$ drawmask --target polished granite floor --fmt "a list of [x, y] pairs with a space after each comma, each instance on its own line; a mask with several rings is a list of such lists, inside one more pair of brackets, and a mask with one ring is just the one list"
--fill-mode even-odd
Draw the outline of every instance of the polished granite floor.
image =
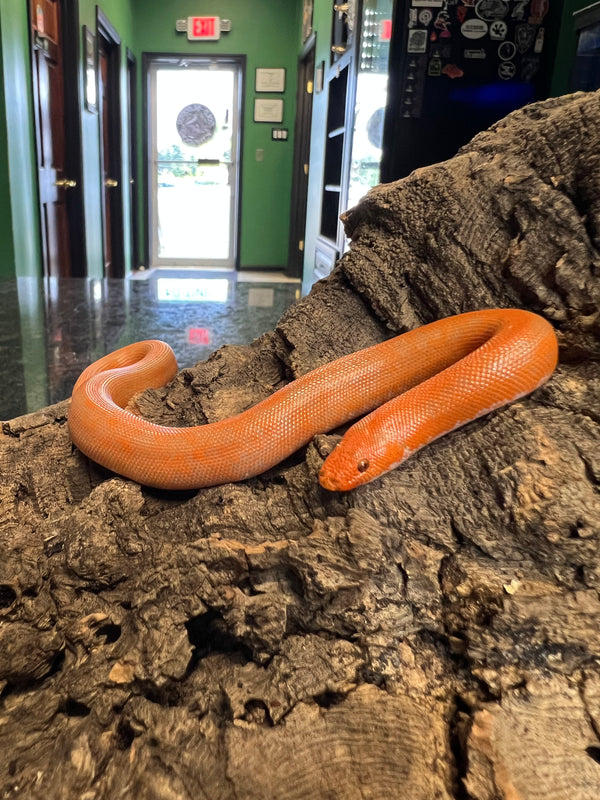
[[181, 368], [202, 360], [223, 344], [245, 344], [272, 328], [284, 311], [300, 297], [300, 282], [285, 277], [282, 273], [260, 272], [227, 272], [160, 269], [136, 274], [124, 280], [58, 279], [43, 280], [24, 278], [13, 281], [0, 281], [0, 420], [7, 420], [69, 397], [75, 381], [84, 367], [101, 356], [130, 342], [153, 338], [163, 339], [172, 346]]

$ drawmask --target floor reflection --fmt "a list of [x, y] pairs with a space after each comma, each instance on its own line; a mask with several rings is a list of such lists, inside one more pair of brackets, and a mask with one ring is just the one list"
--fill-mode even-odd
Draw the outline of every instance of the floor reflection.
[[300, 284], [283, 276], [262, 273], [184, 272], [180, 270], [156, 270], [149, 274], [121, 280], [55, 279], [51, 280], [23, 279], [0, 282], [0, 365], [3, 389], [0, 395], [0, 419], [6, 420], [69, 397], [76, 378], [85, 366], [106, 353], [131, 342], [151, 338], [163, 339], [173, 347], [180, 367], [189, 366], [205, 358], [223, 344], [245, 344], [272, 328], [285, 310], [300, 297]]

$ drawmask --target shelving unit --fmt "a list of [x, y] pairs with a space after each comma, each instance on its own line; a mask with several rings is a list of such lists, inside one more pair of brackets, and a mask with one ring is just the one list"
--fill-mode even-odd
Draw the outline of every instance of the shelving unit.
[[331, 62], [325, 76], [325, 87], [328, 99], [321, 194], [319, 234], [316, 241], [315, 254], [315, 276], [328, 274], [345, 248], [345, 237], [343, 227], [339, 219], [341, 213], [346, 209], [347, 201], [351, 143], [353, 124], [353, 102], [355, 87], [355, 62], [353, 37], [347, 23], [346, 5], [333, 2], [332, 7], [333, 19], [331, 49]]
[[321, 200], [321, 211], [320, 234], [330, 245], [334, 245], [338, 252], [342, 252], [344, 235], [338, 219], [345, 206], [348, 163], [348, 137], [351, 131], [346, 124], [348, 107], [348, 99], [352, 69], [352, 57], [348, 54], [339, 59], [332, 68], [327, 82], [328, 98], [328, 106], [324, 160], [323, 186]]

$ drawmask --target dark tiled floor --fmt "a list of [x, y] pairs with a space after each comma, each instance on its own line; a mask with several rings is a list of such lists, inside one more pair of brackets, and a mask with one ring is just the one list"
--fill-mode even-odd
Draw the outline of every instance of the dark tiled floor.
[[104, 354], [133, 341], [152, 338], [164, 339], [173, 347], [180, 367], [189, 366], [205, 358], [223, 344], [245, 344], [272, 328], [283, 313], [300, 296], [300, 283], [291, 281], [279, 273], [235, 273], [158, 270], [123, 280], [101, 280], [72, 279], [0, 281], [0, 419], [6, 420], [68, 398], [75, 381], [84, 367]]

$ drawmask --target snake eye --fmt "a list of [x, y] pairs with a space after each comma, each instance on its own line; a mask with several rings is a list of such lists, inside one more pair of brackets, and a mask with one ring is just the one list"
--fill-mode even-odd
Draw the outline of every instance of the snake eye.
[[369, 467], [370, 465], [368, 460], [366, 459], [362, 459], [364, 460], [359, 461], [357, 465], [357, 470], [361, 473], [365, 472]]

